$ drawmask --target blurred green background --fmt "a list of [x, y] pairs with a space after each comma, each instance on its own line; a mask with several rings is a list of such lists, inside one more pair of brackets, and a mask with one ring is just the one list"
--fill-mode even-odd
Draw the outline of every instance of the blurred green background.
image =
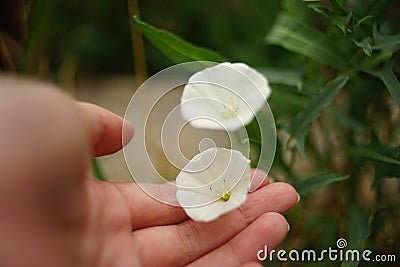
[[[285, 214], [292, 226], [289, 236], [280, 248], [288, 250], [310, 248], [320, 250], [336, 246], [336, 239], [345, 236], [351, 248], [370, 249], [375, 253], [392, 254], [400, 261], [399, 196], [400, 158], [400, 88], [399, 84], [400, 0], [335, 0], [327, 1], [273, 0], [219, 0], [209, 1], [191, 0], [146, 0], [139, 2], [141, 20], [173, 33], [191, 43], [217, 52], [229, 61], [243, 61], [266, 74], [271, 83], [272, 95], [269, 101], [276, 119], [278, 130], [278, 147], [271, 175], [274, 179], [292, 183], [302, 192], [303, 199], [294, 209]], [[127, 2], [106, 0], [68, 1], [54, 0], [3, 0], [0, 5], [0, 64], [4, 71], [17, 72], [52, 80], [65, 88], [74, 86], [85, 77], [98, 77], [124, 75], [131, 77], [135, 74], [130, 25], [131, 21]], [[157, 38], [150, 43], [145, 37], [144, 41], [147, 70], [150, 75], [179, 61], [164, 53]], [[358, 263], [316, 262], [267, 262], [265, 266], [356, 266]], [[399, 266], [395, 263], [361, 262], [360, 266]], [[329, 88], [329, 82], [348, 77], [343, 86]], [[95, 96], [99, 94], [94, 85], [87, 93]], [[322, 93], [337, 90], [330, 100]], [[177, 44], [178, 51], [187, 44]], [[132, 79], [131, 84], [131, 94], [135, 86]]]

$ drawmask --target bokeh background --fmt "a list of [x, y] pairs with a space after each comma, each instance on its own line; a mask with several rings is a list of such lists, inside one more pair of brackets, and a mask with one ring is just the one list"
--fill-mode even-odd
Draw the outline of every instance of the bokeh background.
[[[396, 0], [350, 0], [346, 1], [254, 0], [243, 1], [239, 0], [144, 0], [139, 2], [140, 18], [158, 28], [167, 30], [198, 46], [205, 47], [217, 52], [230, 61], [242, 61], [272, 76], [272, 95], [269, 101], [275, 116], [278, 128], [278, 146], [274, 164], [270, 174], [273, 179], [311, 188], [313, 184], [304, 183], [311, 177], [325, 179], [327, 185], [307, 193], [296, 207], [285, 214], [292, 227], [287, 240], [279, 247], [285, 250], [311, 248], [320, 250], [335, 246], [338, 237], [345, 237], [352, 247], [360, 249], [368, 248], [377, 253], [396, 255], [397, 263], [362, 262], [359, 266], [397, 266], [400, 261], [399, 197], [400, 155], [400, 119], [399, 100], [393, 92], [398, 91], [400, 28], [400, 2]], [[98, 104], [122, 116], [131, 97], [145, 75], [151, 75], [175, 63], [173, 59], [166, 56], [155, 45], [144, 38], [144, 51], [138, 56], [144, 56], [146, 65], [133, 55], [132, 32], [137, 31], [133, 43], [141, 43], [137, 28], [133, 28], [128, 2], [133, 6], [136, 1], [84, 0], [2, 0], [0, 4], [0, 68], [5, 72], [17, 73], [53, 82], [74, 98]], [[276, 27], [277, 18], [283, 15], [290, 17], [327, 38], [326, 49], [333, 52], [343, 64], [327, 63], [313, 54], [311, 46], [295, 48], [266, 40], [266, 36]], [[290, 130], [296, 115], [302, 112], [329, 81], [341, 75], [350, 75], [350, 80], [344, 89], [337, 94], [332, 105], [313, 120], [306, 138], [307, 159], [288, 141], [293, 134]], [[107, 180], [120, 182], [132, 180], [121, 152], [96, 160], [94, 166]], [[358, 263], [316, 262], [267, 262], [265, 266], [356, 266]], [[155, 147], [153, 153], [165, 176], [173, 176], [177, 171], [163, 164], [164, 158]], [[379, 38], [372, 33], [375, 26], [382, 36], [393, 36], [378, 45]], [[392, 91], [388, 92], [382, 73], [391, 76]], [[334, 177], [344, 181], [331, 183], [330, 173], [341, 174]], [[153, 123], [157, 128], [162, 122], [160, 118]], [[309, 4], [319, 4], [327, 10], [319, 8]], [[335, 8], [335, 2], [344, 9]]]

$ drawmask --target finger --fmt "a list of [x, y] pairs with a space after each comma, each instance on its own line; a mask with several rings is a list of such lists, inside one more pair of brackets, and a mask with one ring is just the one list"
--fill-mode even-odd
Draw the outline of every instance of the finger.
[[[273, 249], [279, 245], [284, 239], [288, 231], [288, 225], [284, 217], [277, 213], [266, 213], [261, 216], [236, 236], [227, 243], [208, 254], [195, 261], [188, 266], [194, 267], [199, 266], [207, 266], [211, 267], [216, 266], [237, 266], [249, 261], [257, 260], [257, 254], [261, 254], [258, 256], [264, 256], [264, 251], [265, 247], [269, 250]], [[253, 265], [257, 267], [261, 265]]]
[[255, 262], [248, 262], [239, 266], [244, 267], [261, 267], [264, 265], [259, 264], [261, 263]]
[[249, 192], [253, 192], [259, 188], [264, 186], [268, 184], [269, 182], [269, 180], [266, 173], [262, 170], [258, 169], [251, 169], [251, 182], [249, 190]]
[[[182, 208], [178, 207], [178, 203], [176, 199], [176, 188], [170, 184], [156, 185], [147, 184], [145, 188], [147, 191], [146, 193], [136, 183], [127, 183], [123, 184], [114, 184], [126, 198], [131, 209], [132, 219], [132, 226], [134, 230], [153, 226], [157, 226], [180, 223], [188, 218], [186, 214]], [[268, 179], [263, 171], [252, 169], [252, 179], [259, 188], [268, 184]], [[165, 200], [167, 193], [169, 196], [169, 203], [175, 203], [176, 206], [165, 204], [150, 195], [157, 196], [162, 196]], [[253, 188], [252, 192], [257, 190]], [[146, 213], [142, 212], [146, 209]]]
[[187, 220], [178, 225], [163, 226], [143, 229], [133, 232], [133, 238], [140, 248], [144, 262], [151, 266], [154, 256], [152, 251], [156, 250], [159, 256], [167, 257], [164, 266], [170, 266], [183, 265], [191, 262], [225, 243], [251, 223], [262, 214], [270, 211], [279, 212], [283, 212], [293, 206], [297, 201], [297, 194], [293, 187], [285, 183], [274, 183], [258, 190], [250, 194], [244, 205], [214, 221], [207, 223], [198, 223], [191, 220]]
[[81, 115], [88, 130], [90, 144], [93, 151], [93, 156], [100, 156], [113, 153], [122, 148], [122, 132], [124, 129], [124, 143], [129, 142], [132, 137], [134, 132], [133, 127], [129, 122], [125, 121], [117, 115], [107, 110], [95, 105], [81, 102], [78, 105]]
[[[168, 184], [158, 185], [160, 184], [148, 184], [146, 187], [147, 193], [142, 189], [138, 183], [122, 183], [113, 185], [126, 197], [125, 198], [128, 203], [132, 216], [131, 215], [132, 221], [131, 220], [132, 229], [135, 230], [147, 227], [174, 224], [176, 224], [188, 219], [188, 217], [182, 208], [177, 205], [176, 196], [175, 198], [176, 191], [175, 187]], [[169, 202], [175, 202], [176, 205], [165, 204], [151, 195], [167, 195], [171, 196], [168, 198], [174, 198], [176, 199]]]

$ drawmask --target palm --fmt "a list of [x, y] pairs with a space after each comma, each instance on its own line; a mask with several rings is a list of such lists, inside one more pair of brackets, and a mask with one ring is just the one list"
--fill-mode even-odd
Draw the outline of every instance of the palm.
[[[122, 119], [108, 111], [93, 105], [75, 103], [46, 84], [20, 82], [10, 78], [1, 92], [0, 103], [0, 120], [8, 126], [2, 128], [3, 137], [0, 141], [2, 164], [0, 176], [9, 178], [0, 180], [2, 219], [0, 223], [1, 238], [0, 243], [0, 266], [111, 266], [115, 267], [136, 266], [180, 266], [188, 264], [195, 266], [235, 266], [256, 259], [256, 252], [267, 244], [269, 248], [279, 245], [287, 233], [287, 223], [280, 214], [296, 203], [297, 195], [291, 186], [283, 183], [265, 184], [258, 190], [250, 194], [246, 203], [238, 209], [210, 223], [196, 223], [188, 219], [181, 208], [165, 205], [147, 196], [134, 183], [116, 184], [96, 180], [86, 177], [89, 156], [99, 156], [112, 153], [121, 148]], [[133, 129], [127, 125], [128, 136], [133, 134]], [[22, 250], [25, 257], [19, 257]]]
[[255, 259], [257, 251], [266, 245], [270, 248], [278, 245], [283, 239], [287, 232], [287, 225], [282, 216], [274, 212], [282, 213], [295, 203], [297, 197], [294, 190], [288, 184], [278, 183], [266, 185], [249, 195], [248, 201], [239, 209], [230, 213], [211, 223], [199, 223], [189, 220], [181, 208], [165, 205], [151, 198], [144, 193], [134, 184], [115, 184], [92, 180], [90, 184], [92, 193], [90, 200], [96, 211], [92, 214], [96, 217], [93, 221], [99, 223], [91, 233], [101, 238], [99, 248], [94, 258], [98, 259], [100, 266], [180, 266], [190, 263], [194, 266], [236, 266]]

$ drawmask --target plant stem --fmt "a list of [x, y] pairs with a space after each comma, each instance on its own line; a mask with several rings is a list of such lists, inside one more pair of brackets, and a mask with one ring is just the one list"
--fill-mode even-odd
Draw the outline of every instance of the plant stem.
[[136, 82], [138, 88], [147, 78], [147, 69], [145, 57], [143, 38], [141, 33], [135, 26], [132, 19], [135, 15], [139, 16], [139, 8], [137, 0], [127, 0], [130, 20], [131, 36], [133, 52], [134, 65]]
[[107, 180], [103, 172], [97, 159], [98, 158], [91, 158], [92, 167], [93, 169], [93, 173], [94, 177], [100, 180], [102, 180], [107, 181]]

